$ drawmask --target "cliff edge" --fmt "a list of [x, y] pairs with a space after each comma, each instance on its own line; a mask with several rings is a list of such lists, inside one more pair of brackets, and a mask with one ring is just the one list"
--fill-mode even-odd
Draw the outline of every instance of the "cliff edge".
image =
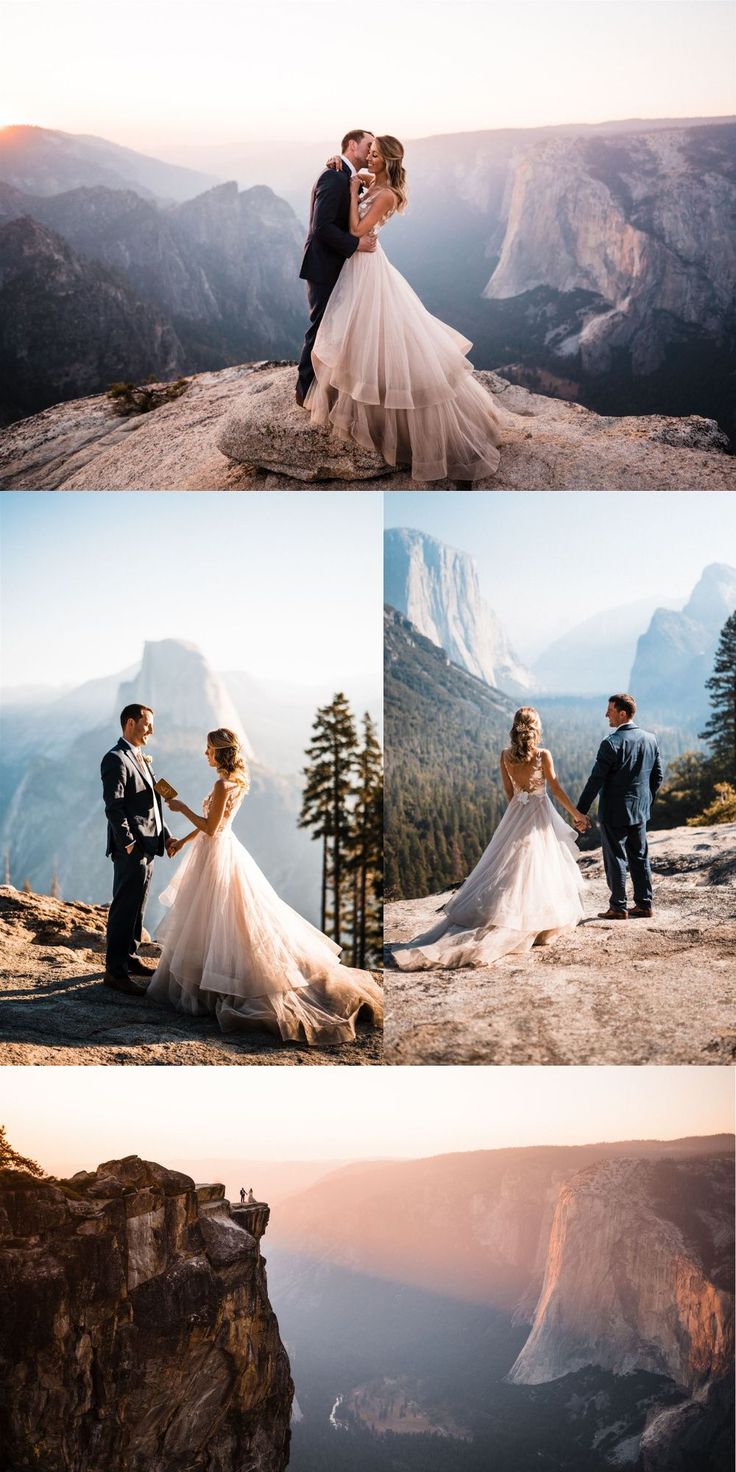
[[131, 1155], [64, 1180], [38, 1179], [11, 1170], [0, 1173], [0, 1286], [4, 1307], [0, 1332], [2, 1383], [0, 1426], [5, 1468], [43, 1466], [47, 1472], [99, 1472], [218, 1472], [237, 1466], [252, 1472], [280, 1472], [287, 1467], [293, 1390], [288, 1360], [269, 1299], [259, 1240], [269, 1215], [265, 1206], [232, 1213], [221, 1185], [198, 1186], [187, 1176]]
[[[163, 385], [153, 410], [121, 417], [106, 394], [61, 403], [9, 426], [0, 434], [0, 486], [5, 489], [58, 490], [251, 490], [306, 489], [316, 484], [351, 490], [424, 489], [404, 471], [385, 468], [375, 456], [311, 426], [308, 416], [294, 404], [295, 365], [280, 362], [242, 365], [192, 376], [180, 396], [168, 399]], [[498, 474], [485, 488], [504, 490], [609, 490], [736, 489], [736, 458], [728, 454], [728, 441], [713, 420], [697, 416], [601, 416], [576, 403], [549, 398], [511, 384], [491, 371], [475, 375], [508, 414]], [[432, 489], [455, 489], [456, 482], [432, 483]]]

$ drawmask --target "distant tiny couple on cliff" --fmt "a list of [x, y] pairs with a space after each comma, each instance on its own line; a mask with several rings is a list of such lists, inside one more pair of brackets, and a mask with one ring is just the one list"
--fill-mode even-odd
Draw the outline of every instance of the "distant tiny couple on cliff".
[[340, 155], [331, 158], [313, 186], [308, 233], [300, 275], [307, 283], [310, 319], [298, 370], [295, 402], [311, 415], [312, 422], [379, 454], [389, 467], [407, 466], [416, 482], [449, 480], [488, 484], [497, 473], [503, 414], [475, 378], [467, 355], [473, 344], [427, 311], [416, 294], [383, 253], [378, 236], [388, 221], [408, 207], [403, 145], [394, 137], [356, 128], [343, 137]]
[[[635, 724], [636, 702], [629, 693], [611, 695], [606, 712], [611, 734], [601, 743], [591, 774], [575, 806], [557, 779], [552, 753], [541, 746], [542, 723], [534, 707], [521, 707], [515, 714], [508, 747], [500, 755], [500, 775], [509, 806], [477, 866], [443, 909], [443, 918], [430, 931], [390, 949], [394, 965], [406, 971], [490, 966], [504, 956], [550, 944], [584, 920], [582, 897], [585, 886], [578, 867], [576, 837], [552, 804], [550, 793], [569, 814], [579, 834], [591, 825], [587, 815], [596, 797], [605, 871], [610, 892], [609, 907], [596, 918], [613, 921], [652, 917], [652, 887], [646, 827], [663, 774], [657, 739]], [[629, 873], [633, 884], [634, 906], [628, 909], [626, 890]]]
[[[250, 784], [241, 743], [235, 732], [224, 727], [208, 732], [204, 755], [216, 778], [199, 814], [186, 805], [167, 781], [155, 778], [143, 749], [154, 732], [154, 711], [142, 704], [128, 704], [120, 714], [121, 737], [101, 761], [101, 774], [107, 826], [107, 854], [113, 862], [113, 896], [108, 915], [105, 984], [122, 993], [150, 997], [191, 1015], [214, 1014], [225, 1033], [245, 1029], [271, 1032], [282, 1040], [324, 1045], [354, 1041], [358, 1017], [366, 1017], [378, 1026], [382, 1020], [382, 989], [370, 973], [340, 965], [339, 947], [280, 899], [231, 827]], [[169, 911], [156, 933], [162, 947], [158, 965], [152, 966], [140, 955], [145, 907], [156, 857], [174, 858], [186, 846], [188, 854], [160, 897]], [[183, 838], [174, 838], [164, 820], [163, 802], [194, 825]]]

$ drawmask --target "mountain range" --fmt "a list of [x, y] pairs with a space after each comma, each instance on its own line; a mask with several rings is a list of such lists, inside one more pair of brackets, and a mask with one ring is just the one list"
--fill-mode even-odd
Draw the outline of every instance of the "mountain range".
[[[732, 1430], [728, 1408], [733, 1349], [733, 1141], [729, 1135], [666, 1141], [638, 1141], [471, 1152], [418, 1160], [365, 1162], [343, 1167], [281, 1203], [273, 1224], [269, 1274], [307, 1425], [297, 1433], [297, 1467], [299, 1443], [325, 1447], [320, 1410], [338, 1397], [347, 1409], [346, 1433], [355, 1468], [391, 1466], [389, 1452], [409, 1468], [493, 1467], [529, 1472], [543, 1447], [549, 1468], [594, 1470], [614, 1465], [663, 1472], [679, 1467], [716, 1472], [730, 1464]], [[387, 1459], [367, 1433], [398, 1389], [439, 1436], [421, 1441], [416, 1463], [409, 1448], [417, 1428], [393, 1424], [394, 1436], [380, 1437]], [[474, 1451], [452, 1461], [444, 1446], [445, 1436], [464, 1443], [471, 1438]], [[670, 1460], [679, 1435], [691, 1460]]]
[[629, 684], [661, 718], [675, 718], [684, 712], [701, 720], [708, 714], [709, 704], [705, 683], [711, 673], [720, 633], [727, 619], [736, 609], [736, 568], [724, 563], [713, 563], [706, 568], [682, 610], [656, 608], [646, 632], [639, 637]]
[[469, 554], [459, 551], [416, 529], [392, 528], [384, 533], [384, 586], [386, 603], [403, 614], [420, 633], [447, 653], [453, 664], [518, 699], [603, 695], [614, 689], [631, 688], [650, 719], [694, 726], [700, 723], [709, 705], [705, 683], [710, 674], [720, 632], [736, 605], [736, 569], [722, 562], [706, 566], [688, 600], [680, 599], [663, 608], [653, 596], [596, 613], [556, 638], [527, 669], [514, 652], [507, 629], [482, 595], [475, 561]]
[[[290, 740], [280, 748], [286, 770], [279, 771], [256, 755], [251, 731], [267, 731], [276, 719], [276, 710], [267, 710], [264, 727], [258, 726], [258, 684], [242, 676], [231, 676], [232, 691], [193, 645], [173, 639], [146, 643], [139, 667], [89, 682], [52, 700], [29, 699], [4, 703], [0, 836], [13, 883], [28, 879], [35, 890], [48, 893], [54, 869], [62, 897], [98, 903], [109, 899], [110, 867], [104, 855], [105, 837], [98, 768], [103, 754], [119, 738], [118, 712], [130, 699], [150, 703], [155, 712], [156, 732], [151, 746], [156, 772], [166, 777], [196, 810], [211, 786], [212, 774], [203, 756], [206, 731], [224, 723], [240, 731], [250, 753], [251, 789], [235, 820], [235, 830], [283, 898], [314, 922], [318, 917], [320, 858], [317, 845], [297, 826], [302, 780], [298, 774], [314, 708], [307, 693], [287, 706], [292, 723]], [[155, 897], [148, 910], [151, 926], [162, 915]], [[182, 820], [174, 818], [171, 830], [183, 832]]]
[[[391, 223], [389, 254], [431, 310], [474, 340], [474, 363], [539, 391], [576, 399], [603, 413], [704, 414], [734, 428], [728, 384], [736, 350], [733, 306], [736, 265], [730, 226], [736, 207], [736, 127], [730, 119], [685, 119], [473, 133], [414, 140], [406, 147], [412, 202], [408, 216]], [[55, 246], [27, 229], [30, 218], [73, 250], [75, 271], [105, 264], [134, 296], [118, 308], [130, 322], [130, 354], [107, 355], [104, 320], [91, 283], [80, 295], [75, 334], [67, 344], [68, 369], [45, 367], [39, 339], [16, 394], [12, 379], [21, 363], [21, 341], [12, 332], [3, 347], [3, 411], [6, 421], [88, 389], [97, 344], [97, 389], [106, 388], [112, 373], [141, 378], [143, 361], [157, 377], [297, 351], [306, 318], [298, 265], [310, 184], [323, 161], [324, 146], [299, 144], [224, 152], [218, 157], [249, 184], [241, 195], [236, 184], [213, 184], [212, 175], [165, 163], [106, 142], [42, 129], [13, 128], [0, 131], [3, 231], [23, 214], [22, 249], [32, 272], [34, 258], [46, 259]], [[30, 329], [33, 299], [18, 263], [18, 229], [11, 262], [1, 269], [7, 295], [2, 305]], [[63, 293], [39, 263], [33, 275], [40, 308], [64, 348]], [[174, 340], [156, 350], [133, 330], [141, 303], [161, 313]], [[45, 223], [46, 207], [61, 196], [50, 225]], [[272, 191], [288, 188], [290, 204]], [[85, 325], [90, 345], [79, 353]]]

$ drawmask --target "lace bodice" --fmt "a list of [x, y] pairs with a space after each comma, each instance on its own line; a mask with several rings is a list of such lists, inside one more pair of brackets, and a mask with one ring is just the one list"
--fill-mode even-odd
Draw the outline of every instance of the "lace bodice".
[[[504, 766], [514, 791], [514, 797], [518, 797], [524, 802], [528, 801], [529, 797], [538, 795], [546, 791], [546, 784], [542, 767], [542, 755], [539, 750], [531, 763], [513, 763], [508, 752], [504, 750], [503, 757]], [[512, 771], [512, 765], [520, 776], [523, 770], [526, 779], [523, 783], [516, 780]]]
[[[366, 192], [358, 201], [358, 209], [360, 220], [364, 219], [374, 202], [374, 195], [370, 192]], [[381, 220], [372, 227], [372, 233], [377, 235], [382, 230], [394, 211], [391, 208]]]
[[[224, 810], [215, 835], [221, 835], [225, 830], [230, 828], [235, 815], [238, 810], [245, 795], [245, 789], [238, 783], [230, 783], [228, 786]], [[208, 816], [214, 789], [204, 798], [203, 809], [204, 817]]]

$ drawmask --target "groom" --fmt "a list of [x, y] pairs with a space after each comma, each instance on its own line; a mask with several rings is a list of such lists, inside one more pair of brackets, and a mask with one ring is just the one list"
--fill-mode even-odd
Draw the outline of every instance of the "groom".
[[[610, 908], [598, 917], [609, 920], [626, 920], [628, 916], [649, 918], [652, 914], [652, 890], [646, 828], [654, 797], [664, 778], [657, 741], [654, 735], [638, 727], [633, 720], [636, 709], [635, 699], [630, 694], [616, 694], [609, 698], [606, 714], [612, 734], [601, 743], [592, 772], [576, 806], [585, 815], [600, 792], [599, 813], [604, 865], [610, 891]], [[627, 911], [626, 881], [629, 868], [633, 883], [635, 905]]]
[[296, 403], [301, 407], [314, 377], [311, 353], [326, 306], [344, 263], [356, 250], [370, 252], [376, 249], [377, 238], [371, 234], [360, 238], [349, 232], [350, 204], [350, 178], [365, 166], [374, 135], [369, 131], [357, 129], [346, 134], [341, 143], [341, 169], [324, 168], [312, 190], [309, 227], [300, 276], [307, 284], [310, 319], [299, 364], [296, 391]]
[[108, 825], [106, 854], [113, 860], [113, 896], [108, 915], [105, 984], [120, 992], [139, 996], [145, 993], [147, 981], [155, 968], [144, 963], [138, 953], [143, 927], [143, 917], [155, 857], [169, 852], [174, 839], [164, 824], [161, 800], [154, 788], [154, 778], [142, 750], [154, 730], [152, 709], [140, 704], [129, 704], [123, 710], [120, 717], [122, 736], [102, 760], [101, 769], [104, 802]]

